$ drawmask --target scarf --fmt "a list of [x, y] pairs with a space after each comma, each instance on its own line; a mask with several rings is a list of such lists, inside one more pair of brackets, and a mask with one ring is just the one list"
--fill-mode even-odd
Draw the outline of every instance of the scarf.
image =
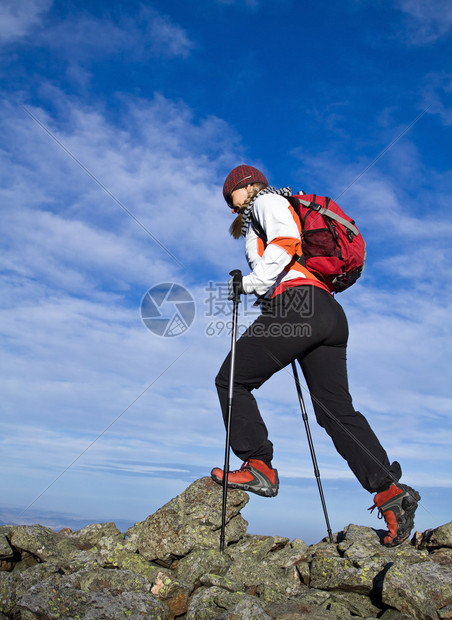
[[251, 201], [250, 203], [242, 213], [241, 235], [245, 236], [248, 230], [250, 222], [254, 215], [254, 204], [257, 198], [262, 195], [271, 193], [272, 194], [280, 195], [284, 197], [288, 197], [292, 196], [292, 191], [290, 187], [286, 187], [278, 189], [272, 186], [268, 186], [260, 191]]

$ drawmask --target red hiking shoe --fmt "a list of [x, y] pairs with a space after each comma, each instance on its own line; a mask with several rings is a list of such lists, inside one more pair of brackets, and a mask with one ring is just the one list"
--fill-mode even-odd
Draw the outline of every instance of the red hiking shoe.
[[414, 516], [420, 497], [419, 493], [407, 485], [397, 483], [390, 486], [388, 490], [378, 493], [374, 498], [374, 505], [368, 509], [372, 512], [376, 508], [378, 508], [378, 518], [384, 518], [389, 532], [383, 541], [384, 546], [392, 547], [398, 545], [407, 539], [414, 525]]
[[[230, 488], [236, 488], [251, 492], [266, 497], [272, 497], [277, 496], [279, 485], [278, 473], [276, 469], [269, 468], [263, 461], [255, 459], [251, 459], [243, 463], [240, 469], [229, 472], [227, 486]], [[224, 473], [222, 469], [218, 468], [214, 468], [211, 472], [211, 476], [213, 480], [222, 485]]]

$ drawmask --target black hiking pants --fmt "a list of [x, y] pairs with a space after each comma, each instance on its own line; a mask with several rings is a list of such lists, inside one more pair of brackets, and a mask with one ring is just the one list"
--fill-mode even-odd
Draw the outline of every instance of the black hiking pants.
[[[270, 463], [273, 457], [273, 446], [251, 390], [258, 388], [276, 372], [297, 359], [300, 363], [311, 397], [317, 421], [331, 437], [338, 452], [345, 459], [362, 486], [370, 492], [379, 492], [401, 477], [399, 463], [390, 464], [386, 453], [364, 416], [354, 409], [349, 391], [346, 364], [346, 348], [348, 337], [348, 325], [344, 311], [332, 295], [318, 287], [307, 285], [288, 289], [266, 304], [261, 314], [237, 341], [236, 350], [231, 428], [231, 447], [235, 455], [243, 461], [254, 458]], [[224, 419], [226, 424], [230, 357], [229, 353], [215, 379]]]

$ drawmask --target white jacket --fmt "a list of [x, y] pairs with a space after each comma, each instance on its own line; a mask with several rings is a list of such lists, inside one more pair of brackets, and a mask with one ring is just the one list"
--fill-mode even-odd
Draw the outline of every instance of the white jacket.
[[245, 293], [254, 293], [259, 296], [271, 297], [281, 291], [281, 283], [291, 285], [307, 283], [312, 284], [326, 288], [314, 275], [305, 268], [294, 258], [295, 253], [300, 257], [302, 253], [300, 233], [301, 229], [299, 218], [286, 198], [276, 194], [269, 193], [257, 197], [254, 203], [254, 216], [267, 235], [267, 243], [258, 237], [250, 221], [245, 240], [245, 251], [247, 260], [252, 272], [248, 275], [243, 277], [242, 285]]

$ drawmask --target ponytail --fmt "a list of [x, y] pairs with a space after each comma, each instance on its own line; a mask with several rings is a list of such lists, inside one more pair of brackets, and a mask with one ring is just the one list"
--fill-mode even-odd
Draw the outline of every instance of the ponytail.
[[259, 192], [267, 186], [265, 183], [257, 182], [252, 184], [252, 188], [241, 206], [240, 212], [234, 220], [229, 229], [231, 236], [235, 239], [239, 239], [242, 235], [242, 215], [250, 203], [252, 202]]

